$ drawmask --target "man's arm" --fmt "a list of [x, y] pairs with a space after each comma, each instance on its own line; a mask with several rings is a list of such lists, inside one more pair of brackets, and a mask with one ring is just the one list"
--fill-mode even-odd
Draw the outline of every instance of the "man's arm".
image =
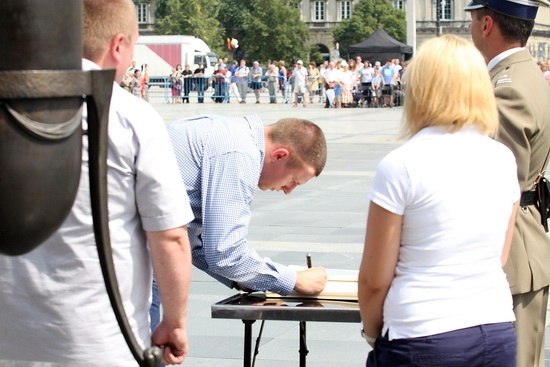
[[186, 327], [187, 305], [191, 274], [191, 253], [188, 235], [186, 226], [164, 231], [146, 231], [148, 241], [150, 245], [151, 257], [163, 308], [163, 315], [160, 323], [153, 333], [152, 338], [152, 345], [163, 346], [163, 362], [167, 364], [182, 364], [188, 352], [188, 343]]
[[[248, 246], [247, 237], [251, 217], [250, 204], [256, 191], [261, 168], [260, 158], [245, 152], [229, 152], [219, 153], [203, 162], [202, 185], [201, 191], [202, 195], [203, 218], [202, 237], [204, 260], [203, 270], [237, 283], [241, 289], [266, 290], [285, 295], [289, 294], [293, 290], [296, 283], [296, 271], [261, 256], [253, 249]], [[232, 142], [228, 148], [234, 149]]]
[[[529, 176], [531, 168], [531, 146], [528, 134], [533, 134], [537, 131], [536, 122], [536, 118], [529, 102], [526, 97], [510, 85], [501, 84], [494, 90], [496, 99], [500, 125], [496, 140], [507, 146], [513, 153], [515, 157], [518, 170], [518, 178], [522, 191], [531, 190], [533, 182], [529, 182]], [[537, 170], [541, 167], [537, 165]]]

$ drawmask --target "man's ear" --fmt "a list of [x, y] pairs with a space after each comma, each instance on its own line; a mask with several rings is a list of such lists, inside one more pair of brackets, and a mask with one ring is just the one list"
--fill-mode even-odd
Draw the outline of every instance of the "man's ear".
[[486, 16], [483, 17], [482, 22], [482, 34], [485, 38], [489, 36], [493, 30], [494, 25], [495, 25], [494, 21], [492, 17], [486, 15]]
[[113, 61], [117, 63], [117, 64], [121, 62], [122, 58], [123, 46], [124, 48], [126, 41], [127, 43], [126, 37], [123, 33], [119, 33], [111, 40], [109, 52], [111, 57]]
[[287, 159], [290, 155], [290, 153], [288, 149], [284, 147], [281, 147], [274, 149], [271, 154], [272, 159], [273, 161], [277, 161], [283, 159]]

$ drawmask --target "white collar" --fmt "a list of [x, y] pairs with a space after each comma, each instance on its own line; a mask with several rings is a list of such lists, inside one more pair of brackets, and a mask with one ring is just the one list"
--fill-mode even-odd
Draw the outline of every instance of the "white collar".
[[89, 59], [82, 58], [82, 70], [86, 71], [91, 70], [100, 70], [101, 68], [101, 67], [92, 61], [88, 60]]
[[488, 70], [491, 71], [493, 67], [499, 63], [500, 61], [509, 56], [517, 52], [524, 50], [524, 48], [522, 47], [517, 47], [505, 51], [494, 57], [488, 64]]

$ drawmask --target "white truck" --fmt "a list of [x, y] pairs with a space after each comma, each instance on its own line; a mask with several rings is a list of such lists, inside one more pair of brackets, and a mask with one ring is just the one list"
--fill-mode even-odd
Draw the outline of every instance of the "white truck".
[[154, 35], [150, 36], [140, 36], [135, 44], [133, 61], [135, 60], [138, 68], [147, 63], [150, 77], [168, 76], [177, 64], [181, 64], [184, 70], [188, 64], [193, 72], [198, 66], [199, 62], [202, 62], [205, 69], [205, 75], [210, 77], [215, 70], [215, 66], [218, 60], [216, 53], [212, 52], [209, 47], [202, 39], [186, 35]]

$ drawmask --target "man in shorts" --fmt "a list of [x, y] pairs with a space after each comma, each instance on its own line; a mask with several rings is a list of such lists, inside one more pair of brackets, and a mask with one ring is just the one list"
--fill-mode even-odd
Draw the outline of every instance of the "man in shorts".
[[300, 93], [302, 96], [303, 106], [306, 107], [306, 83], [308, 74], [307, 69], [303, 67], [303, 63], [302, 60], [298, 60], [292, 74], [292, 78], [294, 87], [295, 101], [293, 106], [297, 108], [299, 96]]
[[384, 99], [384, 106], [393, 107], [393, 96], [394, 88], [398, 75], [396, 71], [393, 66], [392, 60], [388, 59], [383, 67], [382, 67], [380, 72], [382, 76], [383, 82], [382, 94]]

